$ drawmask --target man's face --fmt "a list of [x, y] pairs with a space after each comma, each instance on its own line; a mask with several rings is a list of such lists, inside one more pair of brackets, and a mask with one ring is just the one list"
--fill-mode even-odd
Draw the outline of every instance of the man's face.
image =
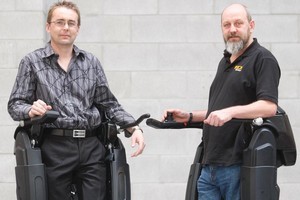
[[78, 16], [76, 12], [70, 9], [63, 7], [59, 7], [53, 11], [51, 22], [46, 24], [46, 29], [49, 34], [50, 34], [51, 38], [51, 42], [57, 45], [72, 45], [74, 42], [77, 36], [79, 31], [78, 20]]
[[249, 45], [249, 41], [252, 34], [252, 32], [254, 28], [254, 21], [249, 22], [245, 9], [242, 7], [237, 7], [230, 7], [223, 11], [222, 20], [221, 24], [222, 28], [223, 36], [227, 51], [232, 54], [236, 54], [243, 49]]

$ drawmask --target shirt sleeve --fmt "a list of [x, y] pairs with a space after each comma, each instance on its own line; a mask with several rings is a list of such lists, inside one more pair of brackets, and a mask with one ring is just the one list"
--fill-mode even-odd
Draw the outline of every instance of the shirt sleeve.
[[97, 60], [96, 62], [98, 67], [97, 68], [97, 83], [94, 101], [98, 108], [99, 106], [102, 111], [106, 112], [107, 115], [112, 121], [121, 126], [130, 123], [134, 122], [135, 120], [132, 115], [125, 111], [121, 105], [119, 103], [117, 99], [111, 91], [109, 87], [107, 79], [103, 69], [99, 61]]
[[280, 69], [278, 63], [275, 58], [271, 57], [267, 57], [267, 58], [262, 59], [257, 68], [256, 67], [256, 72], [257, 82], [256, 89], [257, 99], [260, 100], [268, 100], [278, 104], [278, 90], [280, 75]]
[[8, 102], [8, 111], [11, 117], [16, 121], [22, 120], [28, 118], [30, 118], [29, 117], [28, 113], [31, 107], [33, 101], [35, 97], [34, 92], [35, 84], [33, 78], [34, 80], [30, 67], [30, 62], [25, 58], [21, 60], [19, 67], [14, 85]]

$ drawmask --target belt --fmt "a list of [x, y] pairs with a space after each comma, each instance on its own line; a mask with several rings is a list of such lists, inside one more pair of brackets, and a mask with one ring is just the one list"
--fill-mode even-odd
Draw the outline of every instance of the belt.
[[71, 129], [45, 129], [45, 133], [49, 135], [59, 136], [70, 137], [77, 138], [81, 138], [92, 137], [97, 135], [97, 130], [89, 130]]

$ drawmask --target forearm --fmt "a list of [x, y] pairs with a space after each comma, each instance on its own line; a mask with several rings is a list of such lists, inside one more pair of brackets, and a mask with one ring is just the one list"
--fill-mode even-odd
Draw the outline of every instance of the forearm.
[[253, 119], [259, 117], [265, 118], [270, 117], [275, 115], [277, 110], [277, 105], [274, 103], [270, 101], [262, 100], [260, 100], [253, 103], [247, 105], [235, 106], [223, 109], [226, 113], [227, 111], [231, 117], [231, 118], [244, 119]]
[[190, 121], [193, 122], [201, 122], [206, 118], [207, 110], [196, 110], [198, 111], [193, 111], [191, 112], [193, 116], [192, 120]]
[[34, 93], [36, 86], [35, 80], [32, 74], [30, 61], [26, 59], [22, 59], [19, 67], [17, 77], [12, 90], [8, 103], [8, 111], [12, 118], [17, 121], [29, 118], [28, 114], [30, 110], [32, 102], [33, 102], [36, 95]]
[[221, 126], [225, 123], [233, 119], [233, 118], [240, 119], [252, 119], [260, 117], [265, 118], [273, 116], [276, 114], [277, 106], [275, 103], [268, 101], [260, 100], [253, 103], [246, 105], [242, 105], [234, 106], [218, 110], [212, 111], [214, 112], [209, 113], [209, 115], [204, 121], [205, 124], [208, 124], [212, 126]]
[[22, 103], [20, 101], [16, 101], [10, 100], [8, 103], [8, 108], [7, 108], [9, 113], [13, 120], [18, 121], [23, 120], [29, 118], [30, 118], [28, 113], [29, 113], [31, 106], [30, 104]]

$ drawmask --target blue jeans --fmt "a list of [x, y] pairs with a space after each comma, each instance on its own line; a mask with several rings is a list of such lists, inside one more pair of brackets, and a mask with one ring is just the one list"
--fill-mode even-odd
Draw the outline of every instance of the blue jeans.
[[203, 167], [200, 176], [197, 183], [198, 195], [198, 200], [222, 200], [220, 199], [229, 200], [241, 200], [240, 193], [240, 173], [241, 165], [234, 165], [225, 167], [223, 166], [207, 165]]

